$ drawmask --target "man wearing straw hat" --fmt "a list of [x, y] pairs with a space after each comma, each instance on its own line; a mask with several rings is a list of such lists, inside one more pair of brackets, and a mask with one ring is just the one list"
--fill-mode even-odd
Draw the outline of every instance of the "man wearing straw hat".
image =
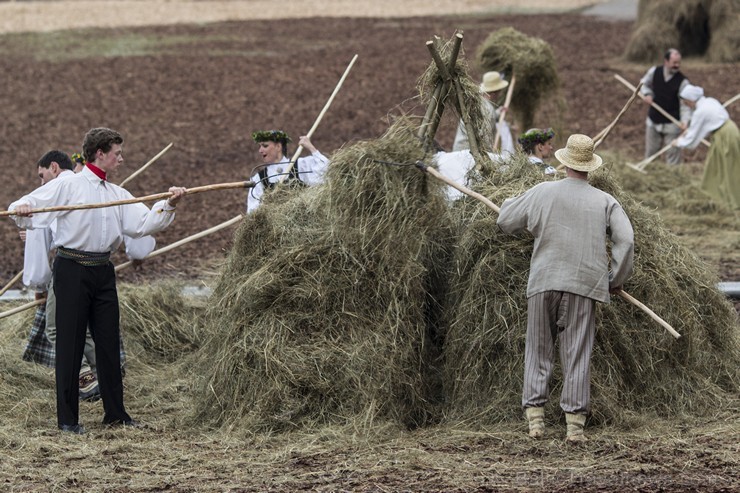
[[325, 172], [329, 162], [328, 158], [318, 151], [307, 136], [300, 136], [299, 145], [310, 152], [310, 156], [297, 159], [295, 163], [291, 163], [287, 155], [287, 144], [292, 140], [283, 130], [265, 130], [252, 132], [252, 138], [259, 146], [258, 151], [264, 164], [250, 168], [250, 176], [255, 185], [247, 195], [247, 213], [252, 212], [258, 207], [265, 192], [270, 190], [282, 180], [311, 186], [323, 182]]
[[[626, 214], [614, 197], [588, 184], [588, 173], [601, 166], [602, 159], [593, 153], [594, 142], [586, 135], [574, 134], [569, 137], [566, 147], [555, 152], [555, 156], [566, 168], [567, 178], [540, 183], [517, 197], [508, 199], [502, 204], [497, 224], [506, 234], [527, 230], [535, 237], [527, 289], [528, 311], [522, 403], [529, 425], [529, 436], [540, 439], [545, 433], [544, 407], [548, 399], [555, 343], [559, 338], [559, 353], [564, 376], [560, 405], [566, 415], [567, 431], [566, 440], [570, 442], [584, 441], [583, 427], [590, 409], [590, 360], [595, 334], [595, 301], [609, 303], [610, 292], [618, 290], [631, 274], [633, 265], [633, 230]], [[611, 239], [611, 267], [607, 250], [607, 239]]]
[[[679, 136], [680, 132], [685, 129], [691, 116], [690, 109], [679, 99], [679, 92], [690, 82], [680, 70], [681, 55], [678, 50], [671, 48], [665, 52], [663, 66], [652, 66], [641, 80], [643, 84], [640, 91], [649, 107], [646, 123], [645, 142], [646, 140], [645, 158], [652, 156]], [[667, 164], [681, 164], [681, 153], [679, 149], [672, 149], [666, 152], [665, 157]], [[653, 107], [650, 103], [655, 103], [681, 123], [681, 127], [675, 124]]]
[[103, 423], [108, 425], [139, 426], [127, 413], [124, 406], [119, 347], [120, 336], [118, 299], [114, 267], [110, 261], [110, 252], [118, 248], [125, 236], [140, 237], [161, 231], [173, 221], [175, 208], [187, 190], [181, 187], [170, 187], [170, 197], [157, 203], [151, 210], [141, 203], [110, 207], [60, 211], [32, 214], [33, 209], [55, 206], [101, 203], [134, 198], [128, 191], [107, 181], [108, 173], [114, 172], [123, 162], [122, 136], [116, 131], [106, 128], [92, 128], [83, 140], [83, 154], [88, 164], [81, 172], [56, 184], [52, 181], [11, 204], [9, 209], [15, 212], [14, 219], [20, 228], [46, 228], [55, 220], [58, 227], [53, 241], [58, 250], [54, 263], [53, 285], [57, 300], [56, 319], [57, 324], [56, 361], [57, 426], [64, 432], [82, 434], [86, 429], [79, 423], [78, 378], [88, 324], [94, 340], [100, 389], [104, 410]]
[[[490, 137], [494, 137], [496, 132], [499, 132], [501, 136], [501, 148], [502, 154], [507, 153], [513, 154], [515, 150], [510, 130], [505, 121], [498, 125], [500, 114], [508, 109], [507, 107], [497, 108], [494, 103], [497, 93], [509, 85], [508, 81], [504, 80], [499, 72], [493, 71], [484, 73], [480, 87], [483, 96], [481, 102], [482, 114], [490, 121], [492, 133]], [[466, 129], [462, 118], [459, 123], [455, 139], [453, 145], [453, 151], [457, 151], [469, 149], [469, 143]]]

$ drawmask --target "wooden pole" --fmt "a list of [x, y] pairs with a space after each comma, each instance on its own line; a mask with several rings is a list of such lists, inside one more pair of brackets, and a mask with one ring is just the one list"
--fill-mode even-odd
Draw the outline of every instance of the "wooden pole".
[[[148, 167], [172, 147], [173, 143], [168, 144], [161, 152], [156, 155], [148, 162], [121, 182], [119, 186], [123, 187], [126, 183], [143, 171]], [[16, 282], [22, 277], [24, 270], [23, 268], [0, 292], [0, 296], [6, 292]]]
[[[185, 244], [224, 229], [232, 225], [244, 218], [241, 214], [229, 220], [216, 226], [182, 239], [176, 242], [154, 251], [147, 255], [145, 259], [151, 258], [160, 255]], [[46, 303], [46, 298], [27, 303], [5, 312], [0, 313], [0, 319], [19, 313], [28, 309]], [[132, 265], [134, 261], [128, 261], [115, 267], [115, 271], [117, 272]]]
[[22, 270], [16, 274], [1, 290], [0, 288], [0, 296], [1, 296], [11, 288], [18, 280], [22, 278], [23, 272], [23, 270]]
[[427, 165], [421, 161], [417, 161], [416, 166], [420, 169], [461, 192], [478, 200], [497, 213], [500, 213], [500, 208], [490, 200], [484, 196], [466, 187], [443, 175], [433, 167]]
[[[147, 259], [160, 255], [185, 244], [224, 229], [240, 221], [244, 216], [240, 214], [227, 221], [203, 231], [182, 239], [176, 242], [161, 248], [152, 252], [144, 258]], [[132, 259], [115, 267], [116, 272], [133, 264]]]
[[[31, 210], [31, 214], [38, 213], [59, 211], [80, 210], [102, 208], [144, 202], [159, 200], [171, 197], [173, 192], [164, 192], [147, 196], [108, 202], [104, 203], [71, 205], [54, 206], [36, 209]], [[185, 195], [189, 195], [203, 192], [241, 188], [249, 188], [254, 187], [255, 183], [250, 181], [244, 181], [240, 182], [235, 182], [210, 185], [186, 189]], [[15, 215], [13, 211], [0, 211], [0, 217], [4, 216]]]
[[618, 295], [628, 301], [642, 310], [650, 316], [654, 320], [666, 329], [673, 337], [677, 339], [682, 336], [669, 324], [650, 309], [642, 303], [624, 291], [620, 289], [617, 293]]
[[723, 105], [725, 108], [729, 106], [735, 102], [740, 99], [740, 93], [738, 94], [737, 94], [723, 103]]
[[[330, 106], [359, 55], [355, 54], [326, 103], [312, 126], [306, 135], [310, 139], [316, 129], [323, 118], [324, 115]], [[299, 145], [290, 161], [291, 168], [300, 156], [303, 150], [303, 146]], [[278, 177], [278, 181], [281, 182], [287, 179], [288, 174]]]
[[[504, 104], [504, 108], [507, 108], [507, 111], [502, 111], [498, 123], [499, 125], [503, 123], [510, 104], [512, 99], [513, 91], [516, 81], [515, 75], [513, 75], [507, 91]], [[496, 130], [495, 136], [492, 149], [495, 152], [498, 147], [500, 139], [500, 133], [497, 128], [492, 130]]]
[[632, 95], [613, 121], [594, 138], [594, 150], [603, 142], [608, 134], [635, 100], [643, 84], [644, 83], [640, 82], [633, 92]]
[[482, 158], [479, 146], [474, 134], [472, 125], [469, 120], [467, 110], [463, 96], [463, 92], [458, 79], [453, 78], [450, 71], [443, 61], [432, 41], [428, 41], [426, 45], [443, 79], [451, 84], [454, 88], [456, 95], [452, 100], [456, 107], [464, 123], [466, 130], [471, 154], [472, 154], [476, 163], [480, 163]]
[[[418, 135], [421, 141], [431, 142], [435, 137], [440, 120], [444, 110], [445, 102], [450, 90], [450, 82], [441, 77], [437, 82], [426, 112], [419, 129]], [[463, 38], [462, 33], [456, 33], [453, 46], [448, 64], [448, 75], [454, 72], [458, 56], [460, 51]], [[432, 40], [427, 43], [433, 43]]]
[[672, 143], [669, 143], [661, 149], [652, 155], [636, 164], [626, 163], [631, 167], [636, 170], [644, 172], [644, 168], [651, 162], [661, 155], [668, 151], [672, 147]]
[[[500, 212], [500, 208], [486, 197], [463, 186], [439, 173], [436, 169], [418, 160], [416, 166], [423, 171], [433, 176], [463, 193], [472, 197], [480, 201], [488, 207], [498, 213]], [[671, 333], [674, 337], [679, 338], [680, 334], [661, 318], [645, 305], [627, 293], [623, 290], [619, 290], [617, 294], [636, 306], [642, 310]]]
[[[678, 120], [660, 106], [653, 102], [649, 104], [673, 123], [679, 126], [682, 124]], [[618, 74], [614, 74], [614, 77], [620, 82], [628, 88], [634, 92], [636, 87]], [[702, 139], [702, 143], [708, 147], [712, 146], [706, 139]], [[646, 100], [646, 97], [640, 93], [637, 93], [642, 100]]]
[[139, 174], [145, 170], [158, 159], [170, 149], [174, 145], [172, 142], [140, 168], [133, 173], [121, 182], [119, 186], [123, 187], [127, 183]]

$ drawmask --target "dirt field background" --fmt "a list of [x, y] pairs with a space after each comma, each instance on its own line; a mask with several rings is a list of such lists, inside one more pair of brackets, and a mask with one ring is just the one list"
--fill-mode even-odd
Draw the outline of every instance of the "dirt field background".
[[[0, 36], [0, 108], [0, 158], [9, 170], [0, 189], [0, 202], [5, 205], [37, 185], [34, 162], [50, 147], [76, 152], [86, 131], [93, 126], [110, 126], [124, 133], [126, 164], [119, 181], [172, 141], [175, 147], [127, 187], [135, 196], [159, 192], [176, 183], [189, 187], [245, 179], [240, 170], [259, 158], [248, 134], [257, 129], [282, 128], [295, 138], [309, 129], [354, 53], [359, 59], [312, 139], [327, 156], [347, 143], [379, 136], [393, 114], [421, 114], [414, 85], [430, 60], [424, 43], [434, 35], [449, 39], [457, 28], [465, 33], [464, 47], [474, 78], [481, 75], [473, 61], [476, 48], [490, 32], [507, 25], [547, 40], [554, 49], [568, 109], [562, 121], [563, 136], [577, 131], [593, 135], [607, 125], [630, 96], [612, 77], [616, 71], [635, 83], [648, 67], [625, 64], [620, 57], [632, 28], [630, 22], [614, 22], [568, 13], [541, 15], [491, 15], [495, 2], [366, 2], [363, 13], [355, 2], [324, 2], [311, 19], [272, 19], [267, 16], [300, 16], [302, 2], [290, 2], [132, 2], [124, 7], [112, 2], [59, 3], [23, 2], [1, 4], [0, 11], [51, 12], [52, 18], [41, 25], [77, 26], [70, 18], [100, 23], [102, 29], [76, 29], [39, 33], [16, 32], [28, 18], [2, 16], [7, 34]], [[53, 376], [49, 370], [19, 361], [30, 318], [2, 321], [0, 332], [0, 489], [7, 491], [411, 491], [740, 491], [740, 434], [737, 402], [708, 416], [636, 416], [629, 428], [592, 427], [589, 445], [572, 449], [562, 441], [563, 423], [552, 423], [547, 440], [534, 443], [526, 437], [524, 423], [508, 423], [489, 429], [470, 429], [463, 423], [413, 431], [380, 424], [372, 430], [326, 429], [311, 433], [256, 435], [241, 429], [213, 431], [188, 427], [184, 420], [192, 406], [187, 354], [174, 366], [155, 359], [138, 340], [128, 340], [130, 360], [125, 396], [130, 413], [150, 426], [147, 430], [108, 430], [99, 425], [100, 403], [82, 404], [81, 419], [91, 432], [82, 437], [61, 436], [54, 428]], [[232, 229], [147, 262], [143, 270], [121, 272], [122, 282], [151, 283], [165, 278], [193, 282], [213, 276], [231, 245]], [[680, 211], [666, 210], [666, 219], [724, 280], [740, 280], [738, 219], [729, 217], [717, 228], [700, 215], [689, 218]], [[242, 210], [245, 192], [237, 191], [190, 196], [180, 208], [174, 225], [156, 238], [161, 246], [229, 219]], [[602, 148], [613, 160], [642, 157], [645, 107], [635, 107], [622, 119]], [[738, 65], [715, 65], [687, 59], [683, 71], [721, 102], [737, 93]], [[0, 222], [0, 279], [9, 279], [22, 265], [22, 251], [15, 227], [8, 219]], [[123, 28], [125, 14], [151, 21], [168, 4], [191, 7], [199, 23]], [[265, 15], [256, 19], [211, 23], [213, 11], [240, 4]], [[449, 116], [437, 134], [443, 146], [450, 147], [456, 122]], [[698, 178], [704, 154], [701, 150], [689, 155], [688, 171]], [[550, 126], [556, 115], [551, 110], [538, 116], [536, 125]], [[546, 2], [552, 8], [581, 2]], [[736, 122], [740, 116], [739, 104], [730, 110]], [[110, 10], [98, 15], [101, 4]]]

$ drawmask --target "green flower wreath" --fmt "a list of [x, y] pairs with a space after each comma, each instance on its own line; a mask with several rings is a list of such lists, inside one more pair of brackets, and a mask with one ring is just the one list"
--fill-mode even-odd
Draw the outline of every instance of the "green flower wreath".
[[254, 141], [258, 143], [263, 142], [270, 141], [283, 143], [287, 143], [292, 142], [290, 138], [284, 131], [280, 130], [265, 130], [261, 131], [257, 131], [252, 133], [252, 137]]
[[519, 137], [518, 141], [524, 150], [531, 151], [538, 144], [543, 144], [553, 138], [555, 134], [551, 127], [545, 130], [537, 129], [530, 129]]
[[71, 155], [71, 159], [73, 163], [79, 163], [84, 165], [85, 164], [85, 160], [81, 153], [74, 153]]

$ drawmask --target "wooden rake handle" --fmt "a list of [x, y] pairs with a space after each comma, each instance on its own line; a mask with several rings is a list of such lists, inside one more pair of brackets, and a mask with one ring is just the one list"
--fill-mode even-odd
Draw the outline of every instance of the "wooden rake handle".
[[[161, 248], [152, 252], [144, 258], [147, 259], [160, 255], [185, 244], [195, 240], [219, 231], [240, 221], [244, 216], [240, 214], [229, 220], [216, 226], [182, 239], [176, 242]], [[0, 313], [0, 319], [7, 317], [45, 303], [46, 299], [44, 298], [27, 303], [5, 312]], [[116, 272], [133, 265], [133, 261], [128, 261], [115, 267]]]
[[465, 194], [477, 199], [497, 213], [500, 213], [500, 208], [495, 204], [483, 195], [472, 190], [439, 173], [436, 169], [420, 161], [417, 161], [416, 166], [423, 171]]
[[[665, 110], [657, 104], [651, 101], [650, 105], [667, 118], [673, 123], [680, 126], [681, 124], [678, 120]], [[614, 77], [620, 82], [628, 88], [634, 92], [636, 88], [628, 81], [622, 77], [618, 74], [614, 74]], [[709, 147], [712, 145], [705, 139], [700, 140], [705, 146]], [[639, 97], [643, 100], [647, 99], [643, 94], [639, 93]]]
[[[313, 134], [338, 93], [346, 78], [357, 59], [359, 55], [355, 54], [348, 65], [329, 98], [325, 104], [317, 118], [306, 135], [310, 139]], [[303, 150], [303, 146], [299, 145], [296, 150], [290, 161], [291, 167], [299, 158]], [[287, 177], [289, 175], [284, 175], [278, 178], [279, 182], [283, 182]]]
[[[72, 205], [54, 206], [36, 209], [31, 210], [31, 214], [36, 213], [102, 208], [138, 203], [160, 200], [171, 197], [173, 192], [164, 192], [147, 196], [102, 203]], [[211, 191], [223, 190], [241, 188], [249, 188], [254, 187], [255, 183], [250, 181], [244, 181], [240, 182], [235, 182], [209, 185], [191, 188], [187, 189], [185, 193], [187, 195]], [[0, 211], [0, 217], [5, 216], [15, 215], [14, 211]]]
[[[507, 110], [501, 112], [498, 123], [501, 124], [504, 120], [510, 104], [512, 99], [513, 91], [516, 81], [516, 76], [512, 75], [511, 81], [509, 85], [505, 99], [504, 106]], [[496, 132], [493, 144], [492, 149], [495, 152], [498, 147], [500, 139], [500, 133], [498, 129], [494, 129]]]
[[620, 289], [616, 294], [639, 308], [647, 314], [654, 320], [666, 329], [673, 337], [677, 339], [681, 337], [681, 336], [673, 327], [660, 317], [656, 314], [649, 308], [638, 300], [633, 297], [623, 290]]
[[124, 185], [130, 181], [134, 178], [139, 174], [145, 170], [170, 149], [174, 145], [171, 143], [141, 167], [121, 182], [119, 186], [124, 187]]
[[0, 296], [1, 296], [6, 292], [19, 280], [20, 280], [23, 275], [24, 270], [23, 269], [15, 275], [1, 290], [0, 288]]

